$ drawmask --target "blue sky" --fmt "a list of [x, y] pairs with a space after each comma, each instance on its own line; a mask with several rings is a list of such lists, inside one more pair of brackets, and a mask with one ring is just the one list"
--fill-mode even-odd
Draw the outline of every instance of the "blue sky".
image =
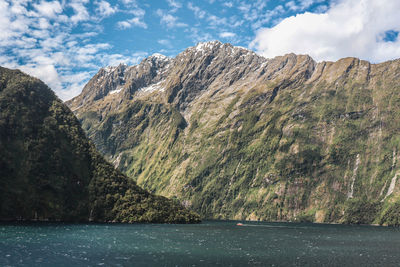
[[85, 83], [103, 66], [125, 63], [129, 65], [137, 64], [145, 57], [155, 53], [161, 53], [168, 56], [174, 56], [188, 47], [204, 41], [218, 40], [249, 48], [266, 57], [272, 57], [292, 52], [299, 54], [309, 54], [318, 61], [325, 60], [335, 60], [347, 56], [354, 56], [374, 62], [379, 62], [400, 57], [400, 43], [398, 39], [400, 0], [293, 0], [289, 1], [275, 0], [255, 0], [251, 1], [237, 0], [204, 0], [198, 1], [164, 0], [151, 1], [138, 0], [0, 0], [0, 66], [18, 68], [43, 80], [64, 100], [79, 94]]

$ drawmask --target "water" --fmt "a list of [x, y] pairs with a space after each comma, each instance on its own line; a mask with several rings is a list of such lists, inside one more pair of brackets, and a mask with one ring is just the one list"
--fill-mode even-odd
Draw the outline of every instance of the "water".
[[400, 229], [384, 227], [280, 223], [244, 223], [244, 226], [236, 226], [236, 222], [205, 222], [197, 225], [105, 224], [52, 224], [48, 223], [26, 224], [0, 224], [0, 266], [201, 266], [352, 266], [400, 266]]

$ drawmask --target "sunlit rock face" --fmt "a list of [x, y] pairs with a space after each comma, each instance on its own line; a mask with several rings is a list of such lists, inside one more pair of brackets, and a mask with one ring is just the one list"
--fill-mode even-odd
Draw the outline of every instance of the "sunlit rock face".
[[100, 151], [117, 167], [146, 189], [178, 200], [209, 218], [265, 220], [292, 220], [326, 222], [397, 224], [399, 216], [397, 209], [400, 195], [398, 183], [400, 151], [400, 60], [374, 64], [354, 58], [345, 58], [335, 62], [315, 62], [310, 56], [290, 54], [268, 59], [246, 49], [214, 41], [188, 48], [174, 58], [155, 55], [145, 59], [137, 66], [106, 67], [100, 70], [85, 87], [81, 94], [67, 103], [79, 118], [86, 133]]

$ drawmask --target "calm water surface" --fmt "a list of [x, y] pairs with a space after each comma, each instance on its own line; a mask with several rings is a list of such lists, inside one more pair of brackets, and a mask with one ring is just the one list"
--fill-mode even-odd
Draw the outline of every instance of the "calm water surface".
[[201, 266], [353, 266], [400, 266], [400, 230], [396, 228], [365, 226], [354, 226], [286, 223], [255, 223], [243, 222], [245, 226], [236, 226], [236, 222], [204, 222], [198, 225], [102, 224], [0, 224], [0, 266]]

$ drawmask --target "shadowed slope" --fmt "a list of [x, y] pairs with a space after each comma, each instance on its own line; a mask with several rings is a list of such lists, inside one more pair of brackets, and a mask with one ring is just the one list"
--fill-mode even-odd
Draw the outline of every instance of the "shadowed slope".
[[107, 162], [103, 158], [88, 141], [78, 121], [73, 114], [53, 93], [44, 83], [19, 71], [0, 68], [0, 219], [9, 220], [21, 219], [26, 220], [34, 219], [63, 221], [132, 222], [194, 222], [199, 220], [198, 216], [170, 200], [160, 196], [153, 195], [142, 189]]

